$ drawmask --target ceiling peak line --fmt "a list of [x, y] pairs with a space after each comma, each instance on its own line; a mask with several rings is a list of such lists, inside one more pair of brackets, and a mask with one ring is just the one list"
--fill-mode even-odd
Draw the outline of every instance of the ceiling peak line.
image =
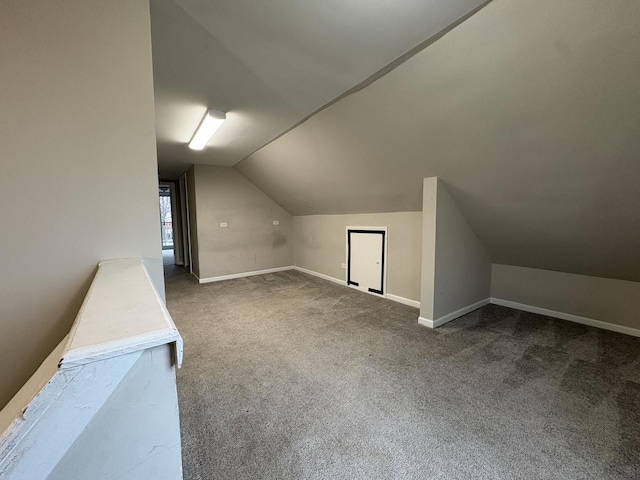
[[323, 105], [312, 112], [299, 121], [253, 151], [234, 164], [233, 166], [237, 165], [257, 152], [306, 122], [311, 118], [345, 98], [357, 93], [394, 70], [419, 53], [443, 37], [448, 33], [483, 9], [494, 0], [487, 0], [458, 19], [424, 41], [415, 46], [400, 56], [366, 78], [354, 86]]

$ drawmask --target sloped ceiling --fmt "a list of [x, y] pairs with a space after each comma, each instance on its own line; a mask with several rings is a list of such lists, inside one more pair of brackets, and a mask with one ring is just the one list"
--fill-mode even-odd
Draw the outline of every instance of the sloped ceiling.
[[[278, 0], [150, 0], [159, 167], [162, 178], [175, 178], [193, 164], [233, 165], [408, 52], [428, 42], [431, 37], [448, 28], [484, 4], [487, 0], [404, 0], [400, 1], [328, 0], [316, 1]], [[207, 108], [213, 108], [227, 112], [227, 120], [202, 152], [188, 150], [187, 145]]]
[[420, 210], [422, 178], [434, 176], [442, 177], [494, 262], [621, 279], [640, 281], [640, 2], [588, 0], [496, 0], [429, 47], [361, 91], [344, 98], [239, 163], [236, 168], [294, 215]]

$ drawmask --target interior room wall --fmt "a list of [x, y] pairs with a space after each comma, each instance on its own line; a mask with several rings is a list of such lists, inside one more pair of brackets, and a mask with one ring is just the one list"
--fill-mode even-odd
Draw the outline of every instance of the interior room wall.
[[[291, 215], [273, 201], [234, 168], [205, 165], [195, 165], [192, 170], [195, 200], [194, 204], [197, 218], [197, 258], [194, 263], [198, 262], [197, 274], [200, 279], [205, 281], [216, 277], [288, 266], [293, 264], [291, 229]], [[220, 223], [226, 223], [228, 227], [222, 228]], [[273, 221], [278, 221], [279, 225], [273, 225]]]
[[447, 188], [495, 262], [640, 282], [640, 215], [640, 187], [638, 83], [640, 69], [640, 1], [564, 0], [510, 0], [493, 2], [404, 63], [361, 90], [338, 101], [238, 163], [235, 167], [294, 215], [421, 210], [422, 178], [436, 176], [447, 181]]
[[421, 227], [422, 217], [421, 212], [398, 212], [394, 213], [293, 216], [293, 259], [296, 266], [343, 281], [346, 281], [346, 271], [341, 265], [346, 262], [346, 226], [387, 227], [388, 243], [387, 290], [389, 294], [419, 302], [420, 298]]
[[640, 283], [636, 282], [581, 275], [538, 269], [497, 264], [493, 264], [492, 270], [491, 297], [498, 300], [519, 303], [515, 307], [535, 307], [577, 316], [634, 329], [640, 329]]
[[420, 318], [434, 320], [435, 288], [436, 228], [437, 196], [437, 177], [432, 177], [423, 179], [423, 198], [422, 221], [421, 268]]
[[491, 261], [482, 244], [455, 203], [442, 180], [435, 178], [426, 178], [424, 182], [423, 235], [423, 256], [426, 260], [423, 264], [422, 291], [424, 306], [421, 310], [421, 318], [434, 322], [433, 326], [453, 319], [476, 308], [489, 301], [491, 280]]
[[488, 300], [490, 296], [491, 272], [491, 261], [484, 247], [449, 193], [443, 181], [438, 179], [437, 186], [435, 285], [434, 318], [437, 319], [479, 302]]
[[71, 0], [22, 2], [10, 0], [2, 4], [0, 19], [2, 67], [0, 71], [0, 144], [3, 150], [0, 165], [0, 223], [2, 230], [0, 257], [3, 279], [0, 291], [0, 407], [4, 406], [67, 332], [79, 309], [100, 259], [142, 256], [159, 292], [164, 295], [159, 217], [149, 14], [148, 0], [129, 0], [76, 2]]

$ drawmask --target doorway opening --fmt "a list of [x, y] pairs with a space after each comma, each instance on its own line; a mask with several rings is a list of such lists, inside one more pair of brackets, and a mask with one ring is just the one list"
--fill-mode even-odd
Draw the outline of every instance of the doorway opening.
[[171, 206], [170, 186], [166, 186], [160, 185], [159, 189], [160, 211], [161, 225], [162, 247], [163, 250], [173, 250], [174, 246], [173, 237], [173, 226]]
[[174, 208], [173, 191], [173, 184], [159, 183], [159, 205], [163, 262], [166, 265], [175, 265], [175, 253], [173, 212]]

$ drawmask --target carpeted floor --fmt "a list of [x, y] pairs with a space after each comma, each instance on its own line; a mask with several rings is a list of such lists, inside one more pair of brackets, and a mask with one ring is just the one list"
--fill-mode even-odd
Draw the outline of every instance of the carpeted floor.
[[295, 271], [291, 271], [203, 285], [192, 283], [181, 268], [167, 266], [167, 303], [185, 341], [184, 365], [178, 374], [185, 479], [367, 479], [371, 478], [514, 479], [640, 479], [640, 339], [498, 306], [489, 305], [432, 331], [417, 324], [417, 310]]

